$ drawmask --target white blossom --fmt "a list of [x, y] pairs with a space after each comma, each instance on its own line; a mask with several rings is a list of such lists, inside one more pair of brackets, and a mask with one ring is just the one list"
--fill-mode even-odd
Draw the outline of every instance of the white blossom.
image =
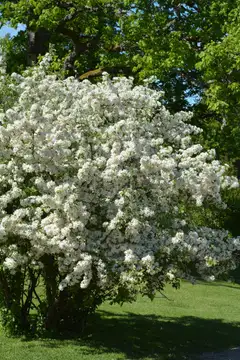
[[[234, 266], [233, 252], [240, 249], [240, 238], [231, 239], [227, 231], [196, 226], [188, 222], [187, 205], [200, 207], [209, 201], [217, 206], [224, 206], [221, 197], [221, 189], [239, 186], [237, 179], [225, 175], [228, 168], [214, 159], [214, 151], [204, 151], [200, 145], [192, 143], [191, 136], [202, 131], [188, 123], [191, 114], [183, 112], [172, 115], [160, 104], [158, 93], [144, 86], [133, 86], [133, 79], [117, 78], [111, 80], [106, 73], [100, 83], [92, 84], [87, 80], [80, 82], [73, 78], [62, 80], [44, 73], [50, 59], [46, 57], [39, 67], [24, 76], [14, 76], [13, 90], [20, 95], [13, 107], [1, 115], [4, 125], [0, 129], [0, 245], [4, 267], [11, 271], [24, 264], [42, 267], [41, 259], [45, 253], [54, 256], [62, 279], [59, 290], [78, 283], [84, 290], [97, 277], [97, 284], [104, 289], [117, 279], [125, 286], [143, 286], [145, 281], [152, 282], [153, 289], [159, 280], [174, 281], [178, 276], [191, 278], [187, 271], [189, 263], [194, 264], [199, 275], [211, 278]], [[27, 242], [28, 250], [24, 255], [20, 252], [22, 239]], [[9, 248], [8, 238], [15, 238], [15, 248]]]

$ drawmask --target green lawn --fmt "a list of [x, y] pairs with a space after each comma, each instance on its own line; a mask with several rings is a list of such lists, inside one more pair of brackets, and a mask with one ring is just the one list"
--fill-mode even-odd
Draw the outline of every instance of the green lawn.
[[226, 283], [213, 283], [209, 284], [201, 283], [195, 286], [188, 283], [183, 283], [181, 289], [177, 290], [167, 287], [165, 293], [169, 300], [160, 296], [152, 302], [145, 298], [139, 298], [138, 302], [133, 304], [126, 304], [121, 307], [116, 305], [112, 306], [106, 303], [102, 305], [96, 315], [92, 317], [85, 338], [81, 339], [63, 340], [48, 339], [38, 340], [32, 340], [7, 338], [2, 334], [0, 338], [0, 360], [104, 360], [157, 359], [161, 360], [172, 359], [178, 360], [183, 359], [194, 359], [192, 355], [207, 351], [224, 349], [240, 345], [240, 286], [224, 282]]

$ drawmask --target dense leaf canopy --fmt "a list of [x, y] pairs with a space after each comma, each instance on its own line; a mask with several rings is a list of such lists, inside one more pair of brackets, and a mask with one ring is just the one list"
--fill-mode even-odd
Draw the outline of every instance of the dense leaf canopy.
[[[166, 0], [162, 1], [149, 1], [141, 0], [133, 2], [127, 1], [96, 0], [86, 1], [79, 0], [65, 1], [45, 0], [33, 1], [19, 0], [17, 1], [2, 1], [0, 8], [2, 15], [2, 23], [10, 22], [13, 27], [22, 22], [26, 25], [26, 30], [21, 32], [13, 39], [6, 41], [9, 56], [8, 66], [10, 72], [35, 61], [37, 56], [46, 52], [50, 43], [54, 44], [58, 57], [64, 65], [65, 70], [70, 74], [76, 73], [80, 75], [92, 70], [103, 68], [115, 74], [122, 73], [126, 75], [134, 74], [135, 81], [140, 82], [147, 77], [156, 76], [155, 86], [165, 91], [165, 102], [174, 111], [188, 107], [187, 97], [201, 96], [204, 89], [204, 85], [201, 71], [197, 70], [195, 65], [199, 60], [199, 55], [206, 45], [213, 41], [219, 41], [226, 32], [225, 23], [228, 19], [229, 12], [236, 7], [236, 1], [226, 0], [222, 2], [205, 0], [187, 1]], [[32, 42], [28, 40], [29, 34], [33, 36]]]

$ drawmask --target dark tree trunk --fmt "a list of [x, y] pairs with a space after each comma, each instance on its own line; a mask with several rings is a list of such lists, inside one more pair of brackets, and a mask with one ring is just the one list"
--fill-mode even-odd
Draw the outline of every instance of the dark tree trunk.
[[50, 32], [44, 28], [40, 28], [35, 31], [28, 30], [28, 65], [30, 66], [36, 63], [39, 55], [44, 55], [49, 49], [50, 36]]
[[77, 333], [82, 334], [84, 331], [86, 326], [87, 318], [89, 314], [89, 309], [84, 307], [83, 300], [83, 293], [80, 288], [77, 294], [72, 294], [66, 290], [60, 291], [57, 297], [53, 303], [49, 306], [45, 321], [45, 329], [59, 333]]

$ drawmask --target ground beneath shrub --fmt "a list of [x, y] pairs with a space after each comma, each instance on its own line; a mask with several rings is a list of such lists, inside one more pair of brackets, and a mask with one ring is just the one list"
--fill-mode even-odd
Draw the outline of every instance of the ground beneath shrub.
[[181, 289], [177, 291], [168, 285], [163, 294], [159, 294], [152, 302], [145, 297], [139, 297], [137, 303], [126, 303], [122, 306], [117, 304], [111, 305], [107, 302], [101, 305], [96, 313], [89, 321], [85, 336], [62, 339], [52, 337], [39, 339], [21, 338], [8, 338], [0, 328], [0, 360], [240, 360], [240, 286], [226, 282], [208, 283], [200, 282], [195, 286], [186, 282], [182, 282]]

